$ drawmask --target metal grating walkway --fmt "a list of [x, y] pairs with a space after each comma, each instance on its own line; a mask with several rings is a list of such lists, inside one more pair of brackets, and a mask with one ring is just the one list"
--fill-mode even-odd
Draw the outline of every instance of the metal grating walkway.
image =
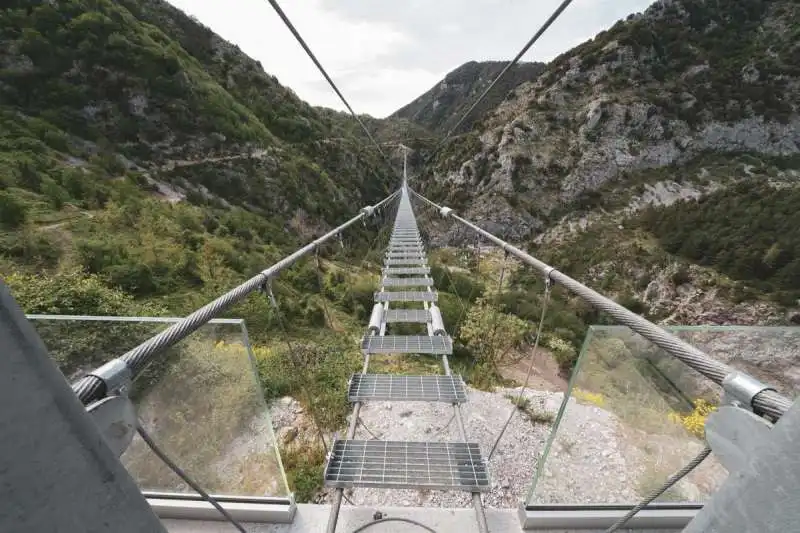
[[385, 267], [382, 271], [384, 275], [390, 276], [397, 275], [426, 275], [430, 274], [430, 267]]
[[399, 291], [397, 292], [376, 292], [374, 296], [374, 301], [379, 303], [382, 302], [434, 302], [438, 300], [438, 295], [436, 292], [428, 291]]
[[412, 278], [385, 278], [381, 281], [382, 287], [425, 287], [433, 285], [433, 278]]
[[465, 403], [467, 399], [465, 388], [461, 376], [455, 375], [400, 376], [384, 374], [355, 374], [351, 377], [348, 396], [350, 402], [375, 400], [384, 401], [418, 401], [456, 403]]
[[387, 323], [426, 323], [431, 321], [431, 312], [425, 309], [397, 309], [385, 311], [384, 320]]
[[477, 443], [427, 442], [370, 441], [354, 440], [336, 440], [333, 444], [330, 459], [325, 470], [325, 485], [333, 487], [379, 487], [399, 489], [403, 488], [452, 489], [471, 491], [488, 491], [490, 487], [487, 470]]
[[416, 265], [425, 265], [427, 260], [423, 257], [421, 257], [417, 259], [406, 258], [402, 259], [398, 258], [394, 258], [386, 259], [385, 264], [387, 266], [396, 266], [405, 265], [409, 266]]
[[[361, 342], [364, 362], [361, 372], [351, 375], [347, 396], [353, 407], [346, 438], [334, 441], [324, 472], [325, 486], [335, 487], [327, 533], [333, 533], [345, 488], [364, 487], [399, 489], [418, 489], [462, 490], [472, 492], [471, 501], [476, 510], [480, 532], [488, 532], [480, 493], [490, 489], [488, 472], [478, 444], [470, 442], [466, 433], [461, 407], [467, 400], [466, 386], [460, 376], [451, 374], [448, 358], [453, 349], [452, 339], [446, 334], [441, 311], [434, 304], [438, 297], [414, 214], [407, 187], [403, 185], [392, 235], [384, 256], [384, 266], [379, 291], [374, 294], [375, 304], [370, 315], [368, 330]], [[364, 403], [372, 401], [409, 401], [451, 403], [459, 434], [458, 442], [407, 442], [372, 440], [358, 440], [360, 415]], [[443, 374], [427, 375], [400, 375], [368, 373], [372, 354], [388, 354], [392, 356], [431, 354], [441, 357]], [[390, 333], [425, 329], [428, 335], [395, 335]], [[419, 324], [408, 328], [398, 327], [393, 324]]]
[[449, 337], [443, 336], [405, 336], [386, 335], [382, 336], [365, 336], [362, 340], [362, 352], [370, 354], [446, 354], [448, 355], [452, 353], [452, 341]]

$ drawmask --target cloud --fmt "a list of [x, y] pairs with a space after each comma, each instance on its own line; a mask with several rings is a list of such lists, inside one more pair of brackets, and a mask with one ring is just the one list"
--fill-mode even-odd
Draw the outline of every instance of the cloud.
[[[562, 0], [408, 0], [401, 2], [350, 0], [284, 0], [282, 7], [356, 111], [380, 117], [390, 114], [430, 88], [449, 71], [470, 60], [506, 60], [512, 58]], [[345, 108], [265, 0], [241, 0], [225, 3], [215, 0], [169, 0], [172, 4], [194, 16], [225, 38], [239, 45], [245, 53], [260, 61], [266, 70], [311, 104], [341, 109]], [[547, 61], [614, 24], [617, 20], [647, 7], [649, 0], [576, 0], [522, 60]]]

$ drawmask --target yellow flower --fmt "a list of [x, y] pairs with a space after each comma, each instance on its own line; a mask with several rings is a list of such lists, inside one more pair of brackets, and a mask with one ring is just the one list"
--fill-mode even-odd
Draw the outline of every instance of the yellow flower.
[[697, 399], [694, 403], [694, 407], [691, 413], [684, 415], [674, 412], [668, 413], [668, 419], [673, 422], [681, 424], [688, 432], [700, 438], [704, 438], [704, 428], [707, 417], [713, 412], [716, 411], [717, 407], [704, 399]]
[[605, 403], [605, 399], [602, 394], [594, 393], [577, 388], [575, 388], [572, 393], [573, 397], [595, 405], [599, 407], [603, 407]]

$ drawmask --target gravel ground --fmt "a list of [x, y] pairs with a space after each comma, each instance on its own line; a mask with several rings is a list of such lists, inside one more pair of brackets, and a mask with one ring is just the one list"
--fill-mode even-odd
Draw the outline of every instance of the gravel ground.
[[[483, 495], [484, 504], [489, 507], [504, 508], [517, 507], [529, 488], [539, 454], [550, 431], [550, 424], [533, 423], [518, 410], [489, 464], [491, 490]], [[372, 402], [361, 408], [361, 418], [369, 430], [381, 440], [430, 441], [462, 441], [456, 422], [452, 418], [454, 410], [451, 405], [414, 402]], [[479, 442], [483, 454], [487, 456], [505, 421], [514, 408], [505, 395], [513, 393], [514, 389], [499, 389], [493, 393], [468, 389], [468, 403], [461, 407], [469, 442]], [[470, 494], [455, 491], [359, 489], [346, 493], [355, 504], [373, 506], [413, 506], [464, 507], [470, 505]], [[539, 412], [543, 410], [555, 414], [561, 401], [561, 395], [527, 390], [526, 395]], [[365, 439], [373, 438], [364, 428], [360, 427], [355, 437]]]
[[572, 398], [558, 430], [557, 436], [545, 462], [545, 467], [534, 494], [534, 503], [629, 503], [641, 499], [636, 492], [636, 483], [644, 463], [618, 437], [619, 423], [616, 417], [607, 411], [592, 405], [580, 405]]
[[[670, 474], [700, 450], [701, 444], [663, 435], [650, 435], [623, 425], [615, 415], [599, 407], [571, 399], [534, 493], [532, 503], [629, 503], [641, 499], [644, 481], [659, 484], [667, 477], [668, 473], [651, 474], [652, 466], [661, 464]], [[534, 423], [521, 411], [517, 410], [489, 464], [491, 490], [483, 494], [484, 506], [495, 508], [515, 508], [526, 498], [552, 427], [549, 423]], [[368, 429], [358, 426], [355, 438], [408, 441], [462, 441], [451, 405], [416, 402], [370, 402], [361, 408], [361, 418]], [[469, 442], [479, 442], [483, 456], [488, 455], [508, 416], [515, 409], [506, 395], [517, 395], [519, 389], [498, 389], [493, 393], [468, 388], [468, 402], [461, 407]], [[358, 489], [348, 489], [344, 492], [355, 505], [381, 508], [391, 506], [465, 507], [471, 505], [470, 494], [457, 491]], [[727, 476], [723, 469], [710, 460], [677, 487], [685, 500], [701, 501]], [[280, 440], [290, 427], [300, 427], [299, 439], [314, 438], [308, 425], [303, 422], [302, 411], [294, 400], [285, 398], [272, 405], [272, 419]], [[556, 415], [563, 399], [563, 392], [528, 391], [524, 394], [533, 410]], [[327, 490], [318, 497], [317, 503], [329, 503], [332, 491]], [[663, 464], [677, 453], [681, 456], [674, 464]]]

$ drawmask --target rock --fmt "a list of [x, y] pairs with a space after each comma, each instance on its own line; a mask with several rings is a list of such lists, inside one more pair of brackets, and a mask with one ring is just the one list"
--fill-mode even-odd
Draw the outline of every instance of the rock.
[[592, 131], [598, 126], [603, 116], [603, 108], [604, 100], [595, 100], [590, 103], [586, 112], [586, 123], [585, 127], [587, 131]]
[[753, 83], [757, 82], [760, 78], [760, 73], [758, 69], [752, 64], [748, 64], [743, 67], [741, 71], [741, 75], [742, 79], [745, 83]]
[[279, 428], [276, 435], [278, 440], [285, 445], [290, 443], [296, 439], [299, 433], [299, 428], [292, 426], [285, 427]]

